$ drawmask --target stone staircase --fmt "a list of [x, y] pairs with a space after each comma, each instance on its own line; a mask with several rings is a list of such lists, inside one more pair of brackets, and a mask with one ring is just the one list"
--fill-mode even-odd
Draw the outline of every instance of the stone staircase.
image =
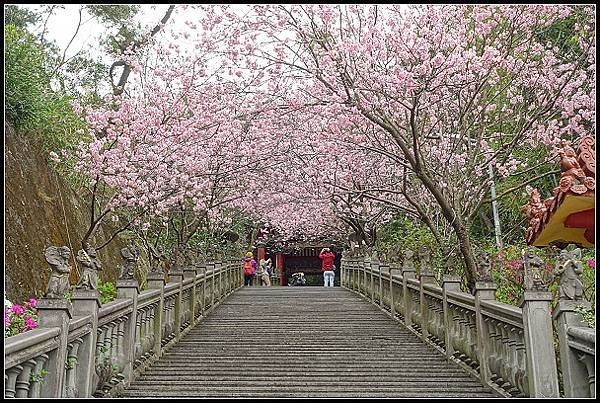
[[495, 397], [479, 381], [445, 359], [443, 355], [422, 343], [418, 337], [375, 307], [345, 289], [317, 287], [246, 287], [236, 291], [123, 391], [122, 397], [399, 397]]

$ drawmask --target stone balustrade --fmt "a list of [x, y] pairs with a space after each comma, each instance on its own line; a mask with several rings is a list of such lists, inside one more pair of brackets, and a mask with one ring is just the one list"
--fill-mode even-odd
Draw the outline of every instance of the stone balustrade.
[[554, 313], [554, 317], [557, 322], [558, 338], [559, 336], [561, 370], [563, 375], [565, 397], [595, 397], [595, 329], [587, 327], [583, 322], [581, 316], [575, 310], [577, 305], [582, 305], [589, 308], [589, 304], [585, 302], [567, 301], [559, 301]]
[[[170, 273], [168, 283], [162, 273], [150, 272], [147, 279], [148, 288], [141, 292], [136, 281], [130, 278], [117, 281], [117, 299], [103, 306], [95, 289], [75, 289], [72, 295], [72, 303], [62, 299], [46, 298], [38, 301], [40, 328], [5, 339], [5, 397], [95, 397], [116, 395], [228, 296], [243, 284], [243, 274], [235, 260], [198, 264]], [[421, 267], [421, 275], [417, 278], [412, 260], [402, 267], [368, 258], [344, 258], [341, 267], [341, 286], [357, 293], [402, 323], [425, 342], [444, 354], [501, 396], [559, 397], [550, 308], [551, 295], [543, 289], [527, 288], [520, 308], [495, 301], [495, 285], [489, 281], [476, 282], [474, 295], [460, 291], [460, 278], [446, 275], [439, 285], [431, 273]], [[560, 343], [560, 359], [566, 397], [595, 397], [595, 329], [587, 328], [575, 308], [583, 301], [561, 299], [554, 312]], [[561, 267], [573, 264], [571, 260], [564, 260]]]
[[[380, 263], [368, 257], [343, 257], [341, 267], [341, 285], [373, 303], [408, 327], [424, 341], [444, 354], [501, 396], [512, 397], [558, 397], [559, 393], [550, 308], [551, 294], [542, 290], [526, 290], [521, 307], [505, 304], [495, 300], [495, 285], [491, 282], [476, 282], [475, 295], [460, 291], [460, 278], [445, 275], [440, 287], [427, 271], [417, 279], [412, 263], [402, 268], [395, 264]], [[554, 316], [558, 319], [562, 369], [567, 397], [594, 397], [594, 351], [595, 331], [575, 322], [573, 306], [562, 300]]]
[[40, 324], [38, 328], [5, 339], [5, 397], [97, 397], [114, 395], [160, 356], [229, 295], [243, 284], [241, 269], [237, 261], [228, 260], [221, 262], [211, 262], [170, 274], [170, 282], [166, 282], [163, 274], [148, 273], [148, 289], [140, 292], [136, 280], [118, 280], [117, 285], [117, 299], [101, 306], [97, 290], [74, 290], [71, 304], [66, 300], [38, 300]]

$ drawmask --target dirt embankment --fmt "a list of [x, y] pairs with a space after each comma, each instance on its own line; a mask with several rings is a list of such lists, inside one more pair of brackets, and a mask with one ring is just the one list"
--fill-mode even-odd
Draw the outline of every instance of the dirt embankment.
[[[32, 297], [40, 298], [45, 292], [51, 269], [44, 258], [44, 250], [51, 245], [60, 246], [67, 245], [71, 250], [70, 264], [72, 268], [71, 283], [75, 283], [77, 279], [76, 266], [74, 257], [81, 246], [80, 241], [89, 224], [89, 207], [84, 201], [83, 197], [74, 190], [49, 166], [46, 155], [39, 145], [28, 136], [17, 132], [9, 124], [5, 123], [5, 291], [7, 298], [15, 303], [21, 303]], [[116, 239], [97, 253], [105, 269], [100, 274], [100, 279], [115, 281], [117, 276], [117, 267], [122, 261], [120, 249], [126, 245], [122, 239]], [[109, 229], [105, 226], [99, 229], [97, 236], [98, 241], [109, 238]]]

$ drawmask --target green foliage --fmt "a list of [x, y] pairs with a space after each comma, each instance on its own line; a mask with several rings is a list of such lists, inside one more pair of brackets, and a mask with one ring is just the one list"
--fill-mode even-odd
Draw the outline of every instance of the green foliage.
[[586, 307], [583, 305], [578, 305], [575, 307], [575, 311], [581, 315], [583, 319], [587, 324], [590, 328], [595, 328], [595, 311]]
[[61, 85], [66, 92], [77, 99], [82, 105], [99, 107], [105, 103], [100, 95], [104, 83], [108, 75], [108, 69], [106, 65], [94, 59], [90, 56], [86, 54], [82, 54], [73, 57], [66, 63], [64, 75], [69, 77], [62, 80]]
[[22, 29], [26, 29], [30, 25], [37, 23], [40, 19], [40, 15], [36, 13], [26, 9], [19, 7], [15, 5], [7, 5], [3, 8], [5, 13], [4, 20], [5, 26], [9, 25], [13, 25], [18, 28]]
[[511, 245], [500, 250], [495, 247], [495, 244], [485, 246], [484, 250], [489, 253], [493, 261], [492, 268], [492, 277], [497, 286], [496, 295], [496, 299], [501, 302], [512, 305], [518, 305], [524, 292], [523, 279], [524, 272], [521, 251], [524, 245]]
[[77, 357], [69, 357], [66, 362], [66, 367], [69, 369], [71, 369], [75, 368], [78, 362]]
[[42, 49], [36, 42], [33, 36], [13, 25], [6, 25], [5, 30], [5, 97], [7, 118], [14, 123], [17, 128], [25, 126], [35, 119], [41, 109], [43, 109], [46, 92], [49, 88], [49, 78], [43, 68], [45, 57]]
[[114, 51], [120, 54], [131, 44], [142, 40], [141, 27], [139, 23], [134, 26], [130, 20], [139, 13], [140, 5], [89, 5], [85, 8], [102, 23], [110, 28], [117, 28], [117, 33], [114, 35], [108, 35], [103, 41]]
[[580, 38], [594, 35], [594, 30], [587, 31], [581, 22], [587, 20], [586, 16], [590, 15], [590, 11], [585, 9], [590, 6], [578, 5], [571, 5], [571, 14], [567, 17], [557, 21], [547, 27], [540, 28], [536, 33], [536, 39], [545, 44], [546, 48], [556, 47], [560, 50], [559, 55], [565, 60], [572, 60], [580, 56], [583, 52], [579, 43]]
[[127, 19], [135, 16], [140, 11], [140, 5], [111, 5], [102, 4], [98, 5], [89, 5], [85, 7], [89, 12], [105, 24], [116, 26], [122, 25]]
[[5, 107], [7, 119], [14, 124], [17, 129], [30, 133], [40, 140], [46, 151], [59, 151], [63, 149], [72, 149], [78, 144], [81, 137], [79, 130], [84, 128], [84, 122], [73, 112], [70, 104], [71, 100], [67, 95], [53, 91], [50, 84], [51, 76], [47, 69], [47, 55], [44, 48], [31, 34], [13, 25], [6, 25], [5, 30]]
[[[409, 249], [417, 253], [422, 246], [427, 246], [432, 253], [432, 269], [439, 274], [445, 267], [446, 262], [445, 247], [439, 244], [427, 226], [403, 215], [400, 215], [392, 221], [381, 227], [378, 233], [378, 238], [376, 242], [376, 249], [380, 256], [385, 255], [389, 261], [396, 261], [401, 260], [402, 252]], [[462, 259], [453, 251], [455, 271], [459, 275], [462, 270]]]
[[46, 375], [48, 375], [49, 371], [43, 368], [42, 368], [39, 373], [31, 372], [30, 377], [30, 382], [43, 382], [45, 378]]
[[112, 301], [116, 298], [116, 288], [114, 283], [108, 281], [103, 283], [100, 279], [97, 286], [98, 291], [100, 294], [100, 299], [102, 304], [108, 303]]
[[586, 249], [582, 255], [583, 267], [583, 272], [581, 276], [583, 287], [583, 297], [586, 301], [590, 303], [592, 309], [595, 309], [595, 303], [596, 299], [595, 294], [596, 279], [595, 264], [595, 249]]

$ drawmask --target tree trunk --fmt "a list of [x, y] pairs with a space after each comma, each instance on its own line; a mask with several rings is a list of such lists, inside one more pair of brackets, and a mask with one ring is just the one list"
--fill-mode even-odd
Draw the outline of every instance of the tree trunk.
[[469, 235], [468, 227], [461, 217], [457, 214], [455, 210], [444, 196], [440, 190], [431, 179], [424, 172], [418, 172], [417, 175], [424, 185], [432, 194], [438, 203], [445, 218], [451, 225], [457, 238], [465, 266], [465, 274], [468, 286], [471, 291], [474, 290], [477, 274], [477, 268]]

